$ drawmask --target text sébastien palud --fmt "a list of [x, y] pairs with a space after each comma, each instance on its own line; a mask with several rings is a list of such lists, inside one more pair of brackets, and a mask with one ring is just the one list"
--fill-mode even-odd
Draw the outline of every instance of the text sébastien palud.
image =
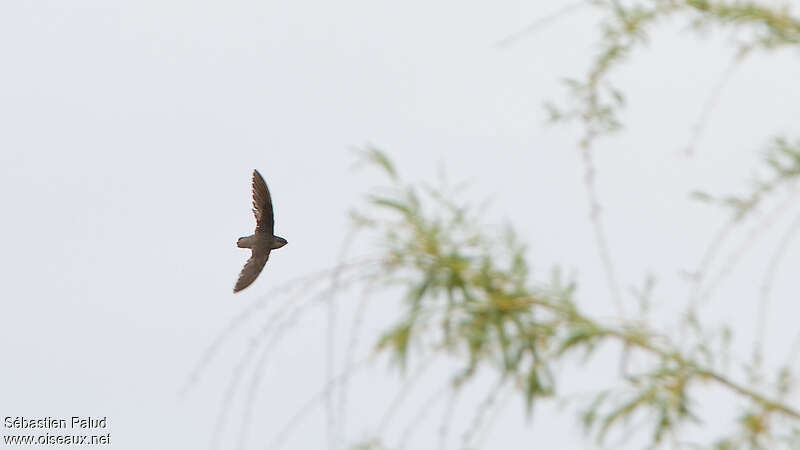
[[28, 418], [19, 416], [15, 417], [7, 416], [3, 418], [3, 423], [6, 428], [42, 428], [46, 429], [61, 428], [102, 429], [108, 427], [108, 421], [107, 417], [89, 417], [73, 416], [68, 419], [52, 417]]

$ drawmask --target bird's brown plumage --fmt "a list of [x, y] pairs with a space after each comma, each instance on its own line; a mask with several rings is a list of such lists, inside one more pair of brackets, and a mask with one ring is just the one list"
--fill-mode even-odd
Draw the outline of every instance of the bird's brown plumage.
[[234, 288], [234, 293], [235, 293], [247, 287], [254, 282], [262, 270], [269, 257], [271, 249], [259, 249], [253, 248], [252, 251], [251, 256], [246, 263], [241, 272]]
[[273, 209], [270, 192], [263, 178], [257, 170], [254, 169], [252, 183], [253, 207], [253, 212], [257, 223], [256, 232], [268, 233], [270, 237], [274, 234], [274, 220]]
[[254, 282], [262, 270], [269, 257], [274, 231], [274, 219], [272, 202], [269, 190], [263, 178], [258, 171], [254, 169], [252, 181], [253, 211], [256, 221], [256, 226], [251, 249], [251, 256], [243, 268], [234, 288], [234, 293], [247, 287]]

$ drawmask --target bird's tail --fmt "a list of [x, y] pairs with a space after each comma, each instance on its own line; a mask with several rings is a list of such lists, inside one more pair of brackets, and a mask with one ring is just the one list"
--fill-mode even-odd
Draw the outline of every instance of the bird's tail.
[[240, 237], [237, 241], [237, 246], [240, 248], [252, 248], [252, 237], [254, 236], [249, 236], [245, 237]]

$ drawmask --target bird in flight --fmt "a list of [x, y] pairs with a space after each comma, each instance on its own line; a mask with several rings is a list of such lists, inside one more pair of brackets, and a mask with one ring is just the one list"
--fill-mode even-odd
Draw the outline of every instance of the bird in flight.
[[269, 190], [264, 180], [258, 171], [254, 169], [252, 181], [253, 209], [256, 221], [256, 226], [254, 234], [239, 238], [237, 242], [238, 248], [251, 248], [251, 255], [241, 272], [233, 290], [234, 294], [247, 287], [258, 277], [269, 257], [271, 251], [284, 246], [288, 243], [284, 238], [274, 235], [274, 224], [273, 207]]

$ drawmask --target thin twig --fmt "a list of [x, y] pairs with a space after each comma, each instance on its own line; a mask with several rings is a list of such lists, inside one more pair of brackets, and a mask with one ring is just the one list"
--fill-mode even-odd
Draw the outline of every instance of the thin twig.
[[264, 295], [258, 298], [232, 318], [226, 326], [205, 349], [198, 361], [194, 366], [178, 394], [178, 398], [184, 398], [188, 393], [199, 381], [201, 374], [213, 360], [219, 350], [228, 338], [250, 318], [255, 316], [258, 311], [269, 305], [269, 301], [275, 297], [298, 286], [306, 286], [310, 283], [314, 284], [326, 279], [327, 275], [339, 270], [346, 270], [368, 266], [376, 260], [372, 258], [365, 258], [336, 267], [320, 271], [307, 275], [295, 278], [274, 288]]
[[692, 129], [692, 133], [686, 148], [685, 152], [687, 156], [693, 156], [696, 151], [697, 144], [702, 137], [708, 125], [709, 119], [711, 114], [718, 104], [720, 100], [722, 92], [727, 84], [743, 61], [748, 53], [747, 51], [742, 51], [732, 60], [718, 81], [712, 89], [710, 95], [703, 106], [700, 114]]
[[[336, 348], [335, 341], [336, 334], [337, 312], [335, 298], [335, 294], [339, 288], [341, 270], [333, 271], [331, 278], [331, 283], [328, 289], [327, 304], [327, 322], [325, 340], [326, 353], [325, 362], [325, 371], [327, 380], [331, 378], [335, 370], [335, 352]], [[328, 446], [334, 450], [338, 448], [339, 441], [340, 437], [337, 432], [336, 417], [334, 409], [333, 398], [334, 390], [330, 390], [326, 395], [325, 399], [326, 409], [326, 421], [328, 437]], [[339, 262], [338, 267], [345, 258], [357, 234], [353, 229], [347, 235], [342, 245], [338, 259]]]
[[720, 270], [715, 278], [710, 281], [708, 286], [698, 299], [701, 302], [705, 302], [710, 299], [714, 291], [732, 272], [748, 251], [757, 243], [760, 238], [766, 234], [765, 231], [775, 224], [782, 215], [788, 211], [790, 203], [795, 200], [794, 195], [795, 189], [792, 189], [789, 196], [775, 208], [763, 217], [756, 226], [752, 228], [740, 246], [731, 253], [723, 266]]
[[[272, 318], [268, 319], [264, 324], [263, 329], [273, 329], [273, 333], [271, 337], [263, 347], [261, 353], [256, 360], [253, 370], [248, 394], [244, 406], [242, 417], [242, 425], [239, 436], [239, 448], [244, 449], [249, 430], [249, 426], [252, 421], [252, 410], [258, 395], [258, 388], [262, 377], [261, 373], [266, 362], [268, 356], [275, 347], [277, 343], [284, 335], [286, 330], [295, 323], [300, 314], [310, 305], [315, 304], [319, 298], [323, 298], [329, 293], [323, 292], [308, 298], [306, 302], [302, 303], [296, 307], [286, 319], [281, 322], [278, 326], [273, 326], [276, 320]], [[299, 295], [305, 295], [305, 291]], [[306, 290], [310, 289], [310, 285]]]
[[591, 141], [594, 135], [589, 132], [581, 144], [581, 152], [584, 165], [584, 182], [590, 209], [590, 218], [595, 236], [595, 240], [611, 296], [618, 315], [624, 318], [624, 310], [621, 293], [615, 270], [607, 237], [601, 217], [601, 209], [596, 183], [596, 171], [591, 152]]
[[397, 450], [401, 450], [405, 449], [414, 433], [414, 431], [418, 429], [421, 423], [427, 418], [428, 414], [439, 401], [443, 395], [454, 388], [448, 380], [444, 386], [438, 389], [428, 398], [414, 415], [413, 418], [404, 429], [401, 435], [401, 439], [396, 448]]
[[273, 440], [268, 444], [266, 448], [271, 449], [279, 449], [285, 442], [293, 428], [299, 424], [324, 398], [328, 391], [332, 390], [339, 383], [341, 378], [351, 376], [357, 371], [362, 369], [373, 362], [379, 354], [378, 352], [373, 352], [352, 366], [344, 368], [342, 372], [328, 381], [325, 385], [322, 390], [313, 395], [287, 422], [285, 426], [278, 432]]
[[692, 275], [692, 283], [691, 292], [689, 300], [689, 308], [690, 312], [694, 310], [701, 297], [703, 283], [713, 261], [737, 224], [736, 220], [730, 219], [725, 224], [715, 235], [702, 257], [700, 262]]
[[476, 409], [476, 413], [473, 417], [471, 424], [467, 427], [462, 435], [462, 448], [468, 448], [473, 436], [481, 426], [484, 420], [486, 413], [494, 403], [498, 394], [506, 384], [508, 380], [506, 376], [501, 376], [493, 388], [488, 393], [482, 402], [478, 406]]
[[[347, 367], [352, 364], [352, 360], [357, 349], [360, 331], [363, 325], [363, 320], [372, 289], [373, 285], [372, 281], [368, 281], [368, 283], [364, 288], [356, 306], [356, 313], [352, 325], [348, 344], [346, 350], [344, 360], [344, 366]], [[349, 378], [343, 378], [339, 388], [339, 403], [338, 407], [339, 415], [340, 439], [345, 439], [347, 435], [347, 406], [348, 398]]]
[[513, 387], [509, 387], [496, 404], [487, 421], [480, 431], [480, 435], [477, 439], [475, 450], [478, 450], [484, 447], [494, 425], [501, 414], [508, 405], [513, 397], [512, 395], [516, 392]]
[[455, 408], [457, 401], [460, 397], [461, 390], [461, 386], [457, 385], [454, 385], [450, 398], [443, 412], [443, 417], [438, 432], [438, 439], [439, 443], [438, 448], [440, 450], [445, 450], [446, 448], [447, 440], [454, 416]]
[[252, 359], [247, 356], [252, 353], [257, 345], [257, 340], [251, 339], [245, 352], [245, 356], [239, 359], [233, 369], [231, 379], [223, 395], [223, 399], [216, 420], [214, 429], [211, 436], [209, 447], [211, 450], [218, 448], [220, 438], [225, 427], [229, 410], [231, 407], [238, 386], [244, 375], [246, 365]]
[[[290, 311], [290, 307], [294, 306], [293, 317], [306, 308], [305, 304], [312, 302], [314, 297], [299, 305], [295, 306], [295, 302], [313, 288], [314, 284], [310, 283], [284, 303], [279, 309], [269, 316], [256, 335], [250, 339], [246, 350], [234, 368], [232, 378], [225, 391], [215, 427], [212, 434], [211, 445], [212, 449], [217, 447], [218, 441], [225, 426], [229, 412], [239, 385], [243, 377], [248, 362], [253, 360], [261, 342], [272, 333], [273, 339], [279, 336], [286, 327], [286, 321], [276, 328], [275, 324]], [[250, 421], [248, 416], [243, 423], [243, 432], [239, 435], [243, 439]], [[245, 414], [250, 410], [252, 399], [245, 406]], [[256, 366], [256, 371], [261, 370]]]
[[377, 431], [375, 434], [379, 436], [383, 434], [385, 428], [389, 425], [390, 421], [402, 403], [407, 397], [416, 384], [440, 354], [439, 351], [434, 351], [424, 359], [418, 365], [397, 393], [384, 414], [377, 427]]
[[760, 288], [761, 300], [759, 303], [757, 323], [756, 341], [754, 355], [758, 355], [759, 360], [763, 355], [763, 347], [766, 337], [766, 330], [767, 314], [769, 307], [771, 291], [775, 276], [788, 247], [800, 229], [800, 214], [791, 223], [788, 229], [779, 242], [777, 247], [767, 267], [763, 281]]
[[515, 43], [526, 36], [531, 34], [553, 23], [572, 12], [589, 5], [584, 1], [577, 1], [566, 5], [550, 14], [539, 18], [535, 20], [528, 25], [521, 29], [508, 35], [494, 44], [495, 47], [500, 48], [507, 47]]

